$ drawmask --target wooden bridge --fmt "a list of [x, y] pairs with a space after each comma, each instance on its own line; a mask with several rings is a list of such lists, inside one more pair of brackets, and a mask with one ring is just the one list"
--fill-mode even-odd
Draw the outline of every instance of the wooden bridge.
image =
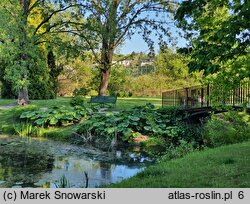
[[[236, 108], [243, 108], [243, 104], [248, 107], [248, 112], [250, 109], [250, 82], [246, 83], [240, 84], [234, 88], [225, 90], [218, 86], [213, 86], [209, 84], [207, 85], [203, 85], [174, 90], [170, 90], [162, 93], [162, 106], [173, 106], [178, 107], [189, 112], [193, 114], [193, 115], [203, 113], [210, 111], [217, 111], [211, 107], [213, 107], [216, 105], [229, 106]], [[216, 95], [216, 97], [213, 96]]]

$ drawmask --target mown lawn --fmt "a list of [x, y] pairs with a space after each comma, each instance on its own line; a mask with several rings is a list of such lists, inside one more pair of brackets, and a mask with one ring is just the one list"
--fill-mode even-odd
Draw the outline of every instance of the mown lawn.
[[113, 184], [107, 187], [130, 188], [145, 188], [149, 187], [154, 188], [195, 188], [199, 187], [218, 188], [231, 188], [250, 187], [250, 141], [244, 143], [225, 146], [192, 153], [182, 158], [169, 161], [162, 161], [157, 164], [147, 168], [146, 170], [133, 177], [123, 181], [117, 184]]
[[[134, 107], [134, 106], [138, 106], [145, 105], [148, 103], [154, 104], [156, 107], [160, 107], [162, 103], [161, 98], [162, 97], [133, 97], [129, 98], [118, 98], [117, 101], [115, 108], [115, 109], [120, 110], [121, 110]], [[57, 105], [69, 105], [69, 104], [71, 97], [58, 97], [57, 99], [43, 100], [31, 100], [31, 104], [26, 107], [36, 107], [40, 108], [41, 107], [45, 107]], [[0, 106], [8, 105], [16, 103], [15, 102], [15, 100], [11, 99], [0, 99]], [[86, 102], [88, 102], [90, 98], [88, 96], [85, 101], [85, 105], [87, 106], [90, 105]]]
[[133, 97], [129, 98], [118, 98], [117, 100], [116, 109], [121, 110], [128, 109], [126, 108], [131, 108], [135, 106], [142, 106], [148, 104], [146, 103], [150, 103], [156, 106], [157, 107], [161, 107], [162, 103], [162, 101], [160, 97], [147, 97], [149, 98], [143, 97]]
[[0, 106], [8, 105], [16, 103], [15, 102], [15, 100], [11, 99], [0, 99]]
[[[56, 105], [69, 105], [69, 102], [71, 98], [69, 97], [58, 97], [57, 99], [41, 100], [31, 100], [31, 104], [30, 104], [25, 107], [46, 107]], [[0, 99], [0, 106], [8, 105], [12, 104], [11, 105], [15, 104], [16, 100], [12, 99]]]

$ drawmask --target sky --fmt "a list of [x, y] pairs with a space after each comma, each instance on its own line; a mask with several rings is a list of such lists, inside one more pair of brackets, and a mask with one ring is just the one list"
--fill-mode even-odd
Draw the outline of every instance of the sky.
[[[122, 54], [129, 54], [133, 52], [143, 52], [148, 53], [149, 51], [149, 49], [147, 45], [144, 41], [142, 37], [138, 34], [134, 34], [131, 39], [127, 39], [123, 45], [118, 48], [116, 52]], [[186, 43], [186, 40], [182, 38], [179, 37], [177, 33], [177, 29], [172, 23], [171, 32], [176, 39], [177, 37], [177, 47], [185, 47]], [[158, 53], [159, 49], [158, 43], [159, 43], [157, 38], [154, 34], [154, 31], [151, 36], [152, 36], [152, 39], [155, 43], [155, 53]], [[145, 14], [148, 15], [152, 17], [153, 18], [155, 18], [155, 13], [149, 13]], [[162, 16], [164, 17], [166, 21], [169, 21], [169, 19], [167, 16], [167, 15]], [[182, 0], [176, 0], [178, 3], [182, 2]], [[167, 37], [163, 40], [167, 41]]]
[[[118, 52], [121, 54], [129, 54], [133, 52], [141, 52], [148, 53], [149, 51], [149, 49], [147, 45], [144, 41], [140, 35], [136, 34], [129, 40], [126, 40], [125, 42], [122, 46], [118, 48]], [[184, 47], [186, 43], [185, 39], [178, 37], [177, 40], [177, 47]], [[153, 39], [155, 43], [155, 53], [158, 53], [159, 50], [158, 41], [157, 37], [153, 37]], [[171, 32], [176, 36], [174, 33], [175, 33], [175, 29]]]

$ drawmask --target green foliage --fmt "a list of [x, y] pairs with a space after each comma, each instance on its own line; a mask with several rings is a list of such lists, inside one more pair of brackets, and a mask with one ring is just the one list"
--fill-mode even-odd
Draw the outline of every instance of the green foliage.
[[248, 31], [250, 28], [249, 23], [249, 15], [245, 15], [249, 12], [249, 1], [227, 0], [221, 0], [205, 1], [194, 0], [190, 1], [183, 1], [177, 11], [175, 18], [177, 19], [179, 27], [183, 29], [185, 38], [189, 41], [189, 47], [180, 50], [190, 57], [188, 65], [191, 71], [200, 70], [204, 70], [205, 75], [208, 75], [208, 82], [213, 85], [213, 89], [211, 97], [213, 104], [217, 105], [216, 100], [220, 99], [219, 103], [227, 103], [232, 90], [236, 89], [238, 85], [249, 82], [250, 71], [249, 64], [249, 39], [250, 35]]
[[49, 50], [48, 51], [47, 58], [47, 62], [49, 70], [49, 79], [51, 83], [51, 88], [54, 94], [54, 97], [52, 98], [55, 98], [58, 92], [59, 88], [58, 76], [59, 76], [63, 69], [63, 67], [61, 66], [56, 65], [56, 59], [54, 53], [52, 49], [51, 49]]
[[116, 95], [119, 97], [127, 97], [130, 95], [128, 89], [131, 79], [131, 77], [128, 69], [121, 65], [116, 65], [112, 67], [112, 76], [109, 83], [108, 88], [111, 95]]
[[84, 104], [85, 98], [82, 96], [78, 95], [74, 97], [70, 100], [70, 105], [73, 106], [83, 106]]
[[187, 78], [189, 74], [188, 71], [187, 63], [185, 62], [185, 58], [181, 56], [177, 53], [173, 53], [175, 52], [169, 48], [162, 48], [159, 54], [156, 58], [154, 63], [156, 67], [156, 72], [159, 74], [166, 75], [169, 77], [174, 79], [175, 80], [181, 78]]
[[[130, 92], [123, 91], [119, 91], [118, 93], [117, 91], [115, 95], [118, 97], [132, 97], [133, 95], [133, 93], [129, 91]], [[112, 96], [112, 93], [111, 94]]]
[[38, 127], [33, 125], [34, 124], [22, 122], [13, 126], [14, 132], [14, 134], [17, 134], [18, 136], [25, 137], [44, 137], [46, 134], [46, 129], [42, 127]]
[[64, 174], [60, 179], [58, 184], [56, 184], [56, 187], [59, 188], [70, 188], [71, 186], [69, 181]]
[[189, 153], [196, 151], [196, 150], [193, 143], [188, 142], [184, 140], [180, 140], [179, 142], [180, 144], [176, 146], [177, 145], [171, 145], [168, 147], [166, 152], [165, 152], [164, 156], [161, 157], [161, 160], [169, 160], [179, 158], [184, 156], [188, 154]]
[[19, 123], [21, 124], [14, 125], [14, 130], [17, 135], [22, 137], [33, 136], [34, 130], [32, 124], [28, 123]]
[[250, 139], [250, 134], [249, 115], [232, 111], [229, 112], [217, 115], [212, 115], [211, 119], [205, 124], [204, 129], [204, 137], [205, 143], [207, 146], [211, 146], [213, 147], [230, 144], [237, 143]]
[[[57, 93], [58, 85], [57, 77], [62, 70], [62, 66], [57, 66], [55, 57], [56, 57], [52, 51], [50, 42], [53, 42], [53, 51], [58, 49], [58, 47], [65, 51], [66, 47], [70, 47], [70, 45], [62, 42], [62, 40], [58, 40], [62, 37], [58, 32], [58, 26], [65, 37], [68, 30], [69, 30], [67, 24], [69, 20], [73, 22], [73, 14], [69, 15], [68, 9], [72, 7], [72, 5], [68, 6], [69, 1], [57, 1], [52, 3], [51, 1], [42, 1], [44, 2], [27, 0], [23, 1], [15, 0], [11, 2], [7, 1], [0, 1], [0, 14], [1, 18], [0, 23], [0, 46], [1, 64], [4, 60], [5, 66], [0, 67], [2, 76], [0, 80], [3, 81], [4, 90], [9, 90], [11, 93], [4, 92], [4, 96], [10, 97], [14, 95], [19, 97], [26, 96], [24, 100], [35, 99], [44, 99], [55, 98]], [[61, 30], [62, 18], [65, 29], [67, 27], [67, 31], [65, 32]], [[51, 32], [51, 24], [53, 32], [58, 34], [54, 35]], [[77, 50], [76, 45], [78, 43], [71, 43], [75, 45], [75, 50]], [[61, 48], [65, 45], [64, 49]], [[5, 83], [6, 80], [8, 84]]]
[[165, 146], [165, 142], [164, 138], [158, 137], [150, 137], [149, 139], [144, 141], [143, 143], [142, 141], [143, 145], [145, 145], [147, 147], [153, 147], [151, 146], [156, 147], [154, 146], [158, 147], [161, 146]]
[[[61, 65], [64, 66], [64, 70], [61, 74], [61, 78], [63, 78], [59, 81], [60, 87], [59, 94], [62, 95], [68, 95], [68, 96], [72, 95], [76, 96], [77, 95], [81, 95], [86, 96], [91, 89], [95, 89], [95, 80], [98, 80], [96, 71], [97, 70], [93, 69], [93, 64], [95, 63], [92, 59], [88, 59], [92, 56], [85, 56], [85, 57], [81, 55], [80, 57], [75, 58], [64, 59], [59, 62], [64, 64]], [[87, 55], [91, 55], [87, 52], [83, 53]]]
[[[80, 26], [75, 30], [82, 31], [80, 35], [82, 38], [81, 40], [86, 43], [87, 48], [93, 52], [95, 59], [98, 64], [98, 68], [102, 75], [100, 83], [99, 92], [100, 95], [107, 95], [107, 86], [109, 82], [110, 72], [112, 65], [113, 57], [115, 49], [125, 41], [123, 40], [130, 38], [135, 33], [139, 32], [152, 51], [153, 49], [154, 43], [151, 39], [152, 30], [157, 30], [154, 35], [159, 35], [159, 37], [162, 41], [164, 35], [169, 37], [169, 29], [165, 19], [166, 16], [172, 16], [172, 11], [176, 9], [176, 4], [172, 2], [168, 2], [167, 4], [163, 4], [161, 0], [155, 0], [154, 2], [148, 1], [116, 1], [102, 0], [99, 5], [94, 2], [81, 2], [84, 12], [81, 12], [82, 16], [85, 20], [82, 26]], [[147, 15], [148, 11], [156, 15]], [[159, 14], [164, 14], [164, 19], [163, 17]], [[97, 19], [96, 16], [100, 16]], [[99, 52], [101, 49], [101, 55]]]
[[195, 0], [191, 1], [183, 1], [176, 14], [176, 18], [179, 22], [179, 25], [185, 30], [187, 38], [191, 39], [192, 44], [192, 48], [191, 54], [193, 58], [192, 64], [194, 69], [205, 69], [207, 74], [217, 72], [221, 62], [224, 62], [230, 59], [235, 58], [241, 55], [245, 55], [246, 50], [249, 48], [249, 32], [246, 31], [249, 29], [249, 15], [245, 15], [249, 12], [249, 1], [237, 1], [221, 0], [209, 1], [201, 3], [199, 0]]
[[29, 111], [23, 112], [20, 116], [20, 120], [25, 120], [31, 123], [36, 126], [41, 126], [45, 127], [52, 126], [60, 126], [68, 124], [74, 122], [78, 122], [85, 116], [87, 112], [85, 108], [81, 106], [76, 106], [72, 107], [62, 106], [59, 107], [55, 106], [56, 107], [42, 109], [34, 111]]
[[[81, 124], [77, 130], [78, 133], [87, 136], [93, 140], [102, 138], [103, 141], [110, 142], [115, 138], [121, 141], [129, 142], [138, 136], [143, 135], [149, 135], [147, 136], [158, 138], [156, 139], [158, 144], [162, 143], [163, 140], [165, 144], [172, 144], [177, 145], [179, 140], [182, 138], [187, 138], [188, 140], [192, 140], [188, 137], [189, 133], [186, 129], [182, 127], [181, 121], [186, 117], [183, 112], [175, 108], [162, 108], [156, 109], [152, 104], [148, 104], [145, 106], [138, 106], [133, 108], [129, 110], [125, 110], [118, 113], [114, 113], [110, 112], [101, 114], [94, 114], [86, 118], [86, 120]], [[151, 143], [148, 141], [148, 145]], [[198, 138], [193, 139], [194, 140]]]
[[[202, 77], [202, 72], [188, 73], [188, 69], [187, 65], [188, 59], [174, 52], [174, 48], [162, 48], [162, 50], [154, 59], [147, 57], [147, 55], [143, 53], [137, 53], [130, 56], [124, 55], [120, 55], [121, 58], [127, 58], [129, 65], [125, 66], [121, 64], [116, 64], [112, 66], [111, 72], [111, 76], [108, 87], [109, 95], [115, 95], [119, 97], [142, 96], [160, 96], [163, 90], [192, 86], [200, 84], [200, 81]], [[90, 96], [99, 94], [94, 90], [98, 90], [99, 79], [101, 78], [99, 70], [95, 68], [91, 68], [94, 62], [89, 61], [85, 58], [83, 62], [79, 62], [80, 58], [72, 62], [66, 62], [70, 68], [65, 69], [63, 73], [62, 78], [60, 81], [60, 89], [59, 93], [63, 95], [74, 95], [78, 94], [88, 95]], [[150, 65], [142, 65], [145, 61]]]
[[86, 96], [87, 95], [89, 90], [87, 88], [83, 87], [82, 87], [78, 89], [77, 88], [73, 91], [73, 95], [76, 96], [80, 96], [78, 95], [82, 96]]

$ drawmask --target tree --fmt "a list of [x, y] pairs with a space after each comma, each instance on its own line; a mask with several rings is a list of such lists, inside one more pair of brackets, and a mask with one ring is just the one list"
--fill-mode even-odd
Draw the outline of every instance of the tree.
[[[9, 50], [10, 51], [4, 54], [10, 54], [9, 57], [13, 62], [12, 67], [19, 71], [17, 72], [10, 73], [10, 70], [6, 70], [7, 74], [6, 79], [14, 78], [17, 82], [18, 90], [19, 90], [18, 95], [19, 103], [28, 103], [29, 101], [28, 93], [26, 75], [27, 77], [27, 71], [25, 68], [27, 65], [28, 55], [27, 50], [29, 46], [29, 40], [27, 34], [27, 26], [29, 11], [28, 7], [30, 6], [31, 0], [24, 1], [20, 0], [19, 3], [19, 7], [15, 8], [17, 6], [17, 0], [13, 5], [4, 1], [1, 2], [1, 7], [6, 10], [1, 10], [1, 15], [5, 17], [1, 20], [5, 20], [5, 24], [9, 19], [9, 27], [15, 27], [11, 30], [9, 29], [1, 34], [3, 38], [1, 40], [5, 47], [12, 45]], [[11, 16], [17, 17], [18, 16], [21, 20], [17, 21], [10, 19]], [[1, 31], [3, 28], [1, 25]]]
[[[189, 69], [187, 65], [189, 61], [189, 57], [183, 56], [176, 52], [174, 48], [165, 47], [161, 47], [161, 49], [159, 53], [156, 57], [154, 62], [156, 73], [159, 79], [162, 78], [167, 78], [164, 83], [168, 83], [170, 88], [182, 88], [196, 85], [200, 84], [200, 81], [202, 77], [202, 72], [198, 72], [198, 71], [190, 73], [189, 74]], [[164, 84], [159, 80], [160, 87], [164, 87]]]
[[117, 65], [119, 64], [115, 65], [113, 72], [112, 70], [112, 76], [110, 80], [110, 82], [108, 86], [109, 90], [110, 93], [116, 95], [120, 97], [125, 97], [129, 96], [129, 92], [128, 88], [131, 84], [131, 77], [129, 73], [129, 70], [122, 65]]
[[92, 68], [93, 61], [91, 59], [89, 55], [89, 53], [85, 53], [85, 56], [80, 56], [76, 58], [70, 58], [65, 66], [65, 68], [62, 73], [61, 78], [65, 80], [60, 81], [61, 92], [65, 92], [63, 93], [69, 95], [76, 91], [76, 90], [85, 89], [87, 93], [91, 88], [91, 85], [90, 85], [94, 77], [95, 77]]
[[213, 90], [211, 95], [212, 100], [218, 101], [218, 98], [225, 102], [230, 99], [233, 93], [244, 83], [249, 84], [250, 78], [249, 70], [250, 42], [250, 0], [213, 0], [209, 1], [201, 0], [192, 0], [190, 1], [183, 1], [176, 14], [176, 18], [178, 21], [178, 25], [186, 31], [186, 36], [190, 43], [188, 48], [182, 50], [187, 51], [191, 59], [189, 66], [191, 70], [205, 70], [209, 84], [212, 84]]
[[189, 77], [188, 69], [187, 64], [187, 60], [185, 60], [185, 58], [180, 55], [173, 50], [169, 48], [165, 48], [164, 50], [163, 48], [157, 56], [154, 63], [155, 65], [157, 74], [161, 75], [165, 75], [174, 79], [174, 80], [183, 79], [188, 79]]
[[189, 66], [191, 70], [205, 70], [205, 74], [215, 73], [221, 70], [223, 64], [231, 60], [235, 61], [240, 56], [246, 55], [248, 51], [250, 39], [250, 35], [249, 31], [250, 27], [249, 23], [250, 19], [250, 4], [249, 0], [214, 0], [210, 1], [202, 0], [193, 0], [189, 1], [183, 1], [177, 11], [175, 17], [178, 21], [178, 25], [184, 30], [186, 39], [189, 41], [189, 47], [181, 50], [189, 52], [191, 59]]
[[[10, 0], [12, 1], [3, 0], [0, 4], [1, 21], [0, 28], [1, 33], [0, 36], [1, 45], [5, 60], [7, 60], [7, 66], [1, 70], [4, 74], [3, 79], [9, 82], [11, 86], [18, 90], [18, 103], [23, 104], [29, 103], [29, 97], [28, 90], [29, 84], [33, 91], [33, 98], [48, 98], [54, 95], [50, 90], [50, 85], [53, 89], [53, 84], [50, 84], [49, 68], [53, 68], [51, 62], [51, 50], [47, 48], [51, 46], [52, 36], [56, 30], [57, 32], [66, 33], [68, 24], [75, 23], [76, 18], [71, 18], [68, 11], [78, 7], [73, 1], [60, 0], [56, 1], [44, 0]], [[52, 43], [56, 43], [54, 38]], [[39, 93], [41, 97], [36, 96]]]
[[166, 1], [156, 0], [152, 1], [146, 0], [95, 0], [88, 1], [78, 0], [79, 4], [81, 4], [81, 10], [82, 14], [86, 20], [84, 25], [79, 25], [75, 27], [75, 31], [71, 33], [79, 35], [93, 53], [98, 64], [101, 73], [101, 77], [99, 89], [99, 95], [106, 95], [110, 76], [114, 51], [123, 42], [137, 32], [141, 34], [143, 38], [152, 50], [153, 43], [150, 37], [152, 30], [155, 30], [161, 40], [164, 34], [165, 35], [169, 34], [169, 30], [167, 26], [168, 23], [166, 19], [170, 21], [169, 17], [176, 6], [175, 2], [170, 0]]

